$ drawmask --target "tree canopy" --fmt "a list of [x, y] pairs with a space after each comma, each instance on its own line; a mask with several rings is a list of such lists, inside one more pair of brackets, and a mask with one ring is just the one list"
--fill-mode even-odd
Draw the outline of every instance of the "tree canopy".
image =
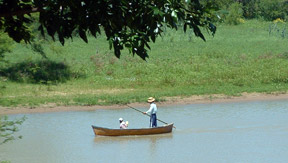
[[[65, 39], [72, 38], [75, 33], [79, 35], [85, 42], [88, 42], [87, 35], [88, 33], [97, 38], [97, 35], [104, 32], [110, 45], [114, 50], [114, 54], [119, 58], [121, 54], [121, 50], [126, 47], [130, 52], [139, 56], [143, 59], [148, 58], [147, 50], [150, 49], [149, 42], [155, 42], [157, 36], [161, 35], [163, 25], [173, 29], [177, 29], [180, 23], [185, 32], [189, 28], [193, 29], [195, 35], [205, 40], [200, 28], [204, 27], [214, 35], [216, 28], [212, 23], [211, 19], [212, 15], [211, 13], [214, 8], [213, 3], [206, 2], [204, 6], [197, 0], [140, 0], [49, 0], [0, 0], [0, 30], [2, 30], [17, 42], [24, 41], [29, 43], [32, 36], [31, 31], [28, 27], [28, 24], [35, 21], [39, 22], [39, 30], [44, 37], [47, 34], [55, 40], [59, 40], [64, 46]], [[31, 13], [36, 13], [36, 17]]]

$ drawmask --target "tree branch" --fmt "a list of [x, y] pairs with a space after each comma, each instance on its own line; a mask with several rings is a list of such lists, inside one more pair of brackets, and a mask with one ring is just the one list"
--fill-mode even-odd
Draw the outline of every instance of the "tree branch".
[[0, 19], [1, 17], [5, 17], [18, 16], [28, 14], [38, 12], [39, 12], [43, 9], [37, 8], [30, 8], [28, 9], [23, 9], [21, 10], [8, 12], [4, 13], [0, 13]]

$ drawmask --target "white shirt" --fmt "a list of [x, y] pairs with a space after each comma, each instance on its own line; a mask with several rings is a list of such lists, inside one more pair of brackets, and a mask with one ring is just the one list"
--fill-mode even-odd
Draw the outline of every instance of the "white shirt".
[[126, 123], [127, 122], [122, 121], [120, 124], [120, 129], [126, 129], [128, 127]]
[[157, 112], [157, 107], [155, 103], [151, 103], [150, 106], [149, 110], [145, 113], [149, 114], [156, 114]]

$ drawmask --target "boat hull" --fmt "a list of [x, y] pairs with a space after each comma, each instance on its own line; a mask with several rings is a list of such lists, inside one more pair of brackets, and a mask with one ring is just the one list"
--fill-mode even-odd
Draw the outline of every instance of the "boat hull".
[[99, 127], [92, 125], [93, 130], [96, 136], [98, 135], [105, 136], [119, 136], [136, 135], [146, 135], [159, 134], [168, 133], [172, 132], [173, 124], [174, 123], [163, 126], [152, 128], [133, 129], [111, 129], [107, 128]]

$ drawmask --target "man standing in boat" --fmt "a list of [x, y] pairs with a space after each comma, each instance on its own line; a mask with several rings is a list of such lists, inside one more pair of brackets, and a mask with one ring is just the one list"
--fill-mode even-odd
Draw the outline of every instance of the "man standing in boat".
[[149, 104], [150, 102], [150, 107], [148, 111], [142, 113], [145, 114], [150, 114], [150, 127], [157, 127], [157, 117], [156, 115], [157, 111], [157, 107], [155, 103], [155, 98], [151, 97], [149, 97], [147, 101], [148, 101]]

